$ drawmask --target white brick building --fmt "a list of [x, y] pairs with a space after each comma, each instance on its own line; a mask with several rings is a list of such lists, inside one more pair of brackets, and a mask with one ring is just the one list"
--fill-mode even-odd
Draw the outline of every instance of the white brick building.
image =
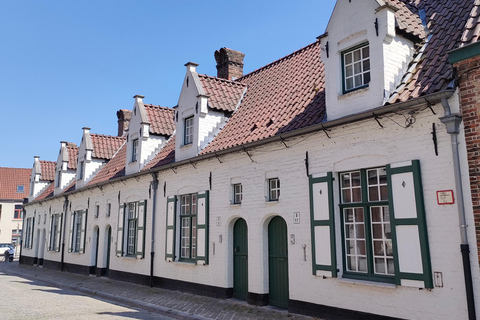
[[[474, 8], [473, 0], [451, 7], [447, 1], [373, 1], [338, 1], [326, 31], [316, 42], [242, 77], [243, 54], [225, 47], [215, 53], [219, 78], [198, 74], [199, 66], [189, 61], [177, 106], [172, 109], [144, 104], [142, 96], [136, 95], [129, 126], [123, 141], [105, 164], [89, 171], [93, 176], [75, 186], [56, 182], [24, 206], [26, 211], [22, 263], [87, 274], [106, 275], [114, 279], [225, 298], [236, 297], [257, 305], [272, 305], [298, 312], [334, 319], [473, 319], [480, 309], [479, 266], [475, 233], [464, 225], [474, 225], [464, 133], [452, 66], [447, 63], [447, 52], [459, 45], [466, 19]], [[80, 149], [75, 169], [88, 158], [87, 128]], [[464, 267], [459, 247], [471, 246], [470, 262]], [[464, 274], [469, 267], [473, 275], [465, 280]], [[61, 153], [58, 163], [68, 158]]]

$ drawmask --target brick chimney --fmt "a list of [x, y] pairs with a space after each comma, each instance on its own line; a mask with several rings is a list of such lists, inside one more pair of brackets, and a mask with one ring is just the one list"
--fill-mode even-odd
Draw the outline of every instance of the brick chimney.
[[243, 61], [245, 54], [225, 47], [217, 50], [214, 54], [217, 65], [217, 77], [225, 79], [232, 80], [243, 76], [243, 68], [244, 64]]
[[122, 109], [118, 111], [117, 110], [118, 126], [118, 137], [123, 136], [124, 132], [128, 129], [130, 120], [131, 120], [132, 112], [131, 110]]

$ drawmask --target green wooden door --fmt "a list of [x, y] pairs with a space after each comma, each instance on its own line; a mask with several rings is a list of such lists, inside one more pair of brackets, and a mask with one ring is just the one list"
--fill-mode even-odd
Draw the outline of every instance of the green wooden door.
[[248, 284], [248, 237], [247, 225], [244, 219], [238, 219], [234, 226], [234, 245], [233, 249], [234, 255], [234, 262], [233, 266], [234, 282], [233, 294], [235, 298], [243, 300], [247, 300]]
[[281, 217], [274, 217], [269, 224], [268, 231], [269, 253], [269, 301], [270, 305], [288, 309], [289, 292], [288, 269], [288, 264], [287, 229], [285, 221]]

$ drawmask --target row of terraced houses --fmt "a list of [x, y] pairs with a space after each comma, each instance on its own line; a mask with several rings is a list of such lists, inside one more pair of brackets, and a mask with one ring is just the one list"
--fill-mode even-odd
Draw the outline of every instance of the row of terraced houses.
[[62, 142], [57, 162], [34, 159], [28, 198], [24, 205], [23, 237], [20, 263], [87, 274], [216, 297], [242, 299], [251, 304], [277, 306], [295, 312], [331, 319], [473, 319], [480, 314], [480, 276], [478, 251], [480, 238], [479, 142], [480, 138], [480, 89], [479, 0], [338, 0], [325, 32], [313, 43], [244, 76], [243, 53], [225, 47], [215, 52], [218, 76], [199, 74], [200, 66], [189, 61], [177, 106], [168, 108], [146, 103], [142, 95], [135, 95], [132, 110], [118, 110], [118, 137], [93, 133], [85, 126], [80, 143]]

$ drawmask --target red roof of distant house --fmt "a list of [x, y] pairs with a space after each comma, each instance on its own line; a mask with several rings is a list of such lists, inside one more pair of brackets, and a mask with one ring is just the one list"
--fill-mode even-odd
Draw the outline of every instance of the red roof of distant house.
[[172, 135], [175, 130], [174, 115], [174, 110], [170, 108], [163, 107], [149, 104], [144, 104], [147, 116], [150, 122], [150, 132], [154, 134], [169, 136]]
[[7, 200], [22, 200], [29, 195], [30, 180], [31, 174], [31, 169], [18, 168], [14, 168], [0, 167], [0, 199]]
[[97, 134], [90, 134], [93, 149], [92, 157], [102, 159], [110, 160], [113, 156], [125, 142], [126, 138], [122, 136], [123, 137], [105, 135]]
[[54, 181], [55, 178], [55, 174], [56, 162], [50, 161], [46, 161], [40, 160], [41, 170], [41, 180], [48, 181]]

